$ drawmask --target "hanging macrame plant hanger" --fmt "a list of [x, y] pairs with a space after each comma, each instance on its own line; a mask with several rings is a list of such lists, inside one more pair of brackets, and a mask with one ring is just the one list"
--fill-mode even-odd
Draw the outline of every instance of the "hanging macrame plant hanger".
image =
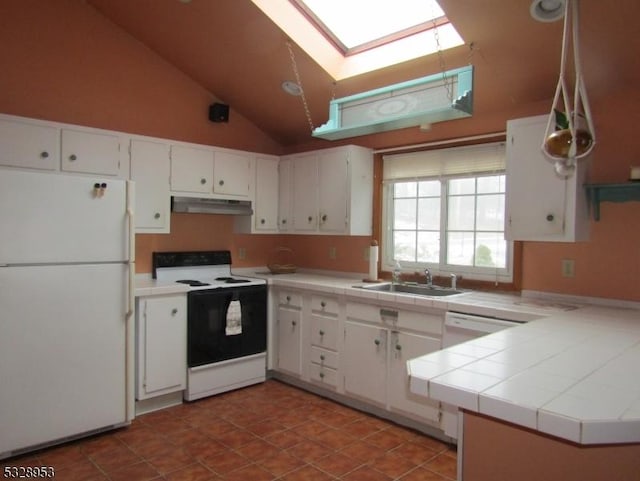
[[[596, 142], [592, 119], [580, 63], [578, 29], [579, 22], [578, 11], [578, 0], [566, 0], [560, 70], [560, 75], [546, 129], [542, 149], [548, 160], [553, 163], [557, 175], [564, 178], [570, 177], [574, 173], [577, 160], [589, 156]], [[569, 30], [571, 26], [575, 80], [573, 97], [571, 97], [566, 78], [566, 67], [569, 48]]]

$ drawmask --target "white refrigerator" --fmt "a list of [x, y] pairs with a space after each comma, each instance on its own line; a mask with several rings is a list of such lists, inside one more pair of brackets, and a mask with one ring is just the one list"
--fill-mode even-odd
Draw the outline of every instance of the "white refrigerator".
[[0, 169], [0, 459], [79, 436], [127, 424], [133, 417], [134, 408], [133, 385], [134, 262], [133, 183], [122, 180]]

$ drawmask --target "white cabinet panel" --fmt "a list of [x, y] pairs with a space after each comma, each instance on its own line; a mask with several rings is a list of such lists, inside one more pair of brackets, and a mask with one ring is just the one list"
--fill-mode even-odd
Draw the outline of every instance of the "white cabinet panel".
[[293, 164], [292, 187], [292, 201], [293, 223], [294, 230], [298, 232], [312, 232], [316, 230], [318, 226], [317, 187], [318, 178], [317, 169], [317, 155], [308, 155], [296, 158]]
[[251, 156], [244, 153], [238, 153], [226, 151], [214, 151], [214, 158], [213, 181], [213, 193], [229, 196], [248, 197], [250, 192], [251, 176]]
[[136, 208], [135, 213], [136, 231], [140, 233], [145, 232], [159, 232], [168, 233], [170, 222], [170, 200], [169, 185], [170, 169], [169, 144], [139, 140], [131, 140], [131, 178], [136, 184]]
[[[293, 221], [293, 227], [286, 230], [296, 233], [309, 233], [355, 235], [370, 235], [372, 231], [373, 175], [373, 157], [370, 149], [354, 146], [343, 146], [309, 153], [292, 155], [281, 162], [281, 187], [287, 181], [283, 178], [286, 172], [285, 161], [291, 163], [289, 177], [291, 191], [290, 202]], [[283, 212], [281, 208], [281, 219], [280, 226], [283, 231]], [[282, 195], [280, 201], [284, 202]]]
[[209, 150], [190, 147], [173, 145], [171, 148], [171, 191], [178, 192], [187, 192], [209, 194], [213, 192], [213, 152]]
[[278, 228], [278, 190], [279, 182], [278, 161], [278, 157], [271, 157], [259, 156], [256, 160], [256, 190], [255, 194], [254, 219], [255, 230], [262, 232], [276, 232]]
[[575, 175], [567, 179], [560, 178], [555, 173], [554, 168], [541, 151], [541, 147], [546, 128], [548, 117], [544, 115], [535, 117], [514, 120], [507, 122], [507, 157], [506, 214], [505, 237], [509, 240], [553, 241], [568, 242], [587, 239], [589, 219], [586, 194], [583, 189], [587, 167], [586, 160], [580, 160]]
[[347, 198], [349, 194], [348, 183], [348, 160], [343, 151], [339, 150], [320, 155], [318, 163], [319, 217], [319, 227], [321, 231], [331, 233], [344, 233], [348, 220], [348, 203]]
[[345, 324], [345, 338], [343, 358], [344, 362], [345, 390], [348, 393], [381, 405], [386, 405], [387, 379], [387, 329], [358, 323], [347, 320]]
[[138, 300], [138, 323], [137, 330], [138, 336], [137, 399], [144, 399], [183, 390], [186, 385], [187, 362], [186, 349], [187, 342], [186, 295], [179, 295], [151, 297]]
[[278, 347], [278, 359], [277, 364], [279, 369], [299, 376], [301, 373], [301, 315], [299, 310], [295, 310], [279, 307], [277, 311]]
[[290, 231], [293, 227], [292, 218], [292, 206], [291, 208], [292, 188], [293, 162], [290, 158], [280, 160], [278, 167], [278, 230], [282, 232]]
[[121, 164], [120, 153], [120, 139], [118, 135], [106, 133], [100, 133], [68, 129], [62, 129], [61, 170], [68, 172], [115, 176], [120, 175]]
[[45, 170], [57, 170], [59, 161], [59, 129], [53, 126], [44, 125], [7, 119], [0, 119], [0, 165]]
[[392, 409], [435, 422], [439, 420], [440, 403], [412, 393], [409, 388], [409, 378], [407, 370], [407, 361], [440, 349], [441, 340], [416, 334], [403, 332], [391, 332], [389, 380], [389, 404]]

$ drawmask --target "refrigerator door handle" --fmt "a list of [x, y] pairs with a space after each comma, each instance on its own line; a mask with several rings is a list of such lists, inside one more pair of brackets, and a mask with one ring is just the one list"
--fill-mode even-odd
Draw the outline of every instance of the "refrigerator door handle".
[[135, 197], [135, 183], [131, 181], [126, 181], [126, 211], [128, 222], [128, 269], [127, 310], [125, 319], [126, 337], [126, 398], [125, 402], [126, 418], [126, 422], [131, 422], [135, 417], [135, 344], [134, 342], [135, 332], [134, 326], [135, 316], [135, 217], [134, 213]]

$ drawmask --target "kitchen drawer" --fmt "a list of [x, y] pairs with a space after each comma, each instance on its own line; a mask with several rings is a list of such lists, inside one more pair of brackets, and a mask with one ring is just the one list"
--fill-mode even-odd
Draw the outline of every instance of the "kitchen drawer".
[[312, 311], [325, 315], [329, 315], [338, 316], [338, 303], [336, 299], [328, 297], [313, 295], [311, 299], [311, 307]]
[[334, 318], [326, 317], [313, 314], [311, 317], [311, 343], [314, 345], [324, 347], [330, 349], [337, 349], [337, 320]]
[[347, 318], [377, 324], [381, 323], [387, 327], [394, 329], [408, 329], [441, 337], [444, 319], [444, 313], [439, 314], [435, 311], [431, 312], [420, 312], [404, 310], [400, 310], [390, 307], [382, 307], [370, 304], [352, 303], [348, 303], [346, 310]]
[[311, 346], [311, 362], [317, 364], [322, 365], [329, 368], [337, 369], [338, 365], [338, 356], [337, 352], [331, 351], [314, 346]]
[[441, 337], [442, 335], [444, 319], [444, 313], [441, 315], [434, 313], [407, 311], [399, 311], [397, 327], [403, 329], [409, 329], [436, 336], [437, 337]]
[[337, 387], [337, 371], [333, 369], [318, 364], [312, 363], [310, 367], [310, 376], [311, 380], [333, 388]]
[[278, 296], [278, 302], [280, 306], [284, 306], [294, 308], [302, 308], [302, 296], [299, 292], [285, 291], [279, 291]]

